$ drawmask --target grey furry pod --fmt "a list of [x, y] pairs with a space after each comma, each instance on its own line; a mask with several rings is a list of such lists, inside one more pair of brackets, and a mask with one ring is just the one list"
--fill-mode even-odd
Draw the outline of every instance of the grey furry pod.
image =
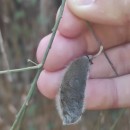
[[84, 111], [85, 101], [84, 103], [85, 93], [86, 82], [89, 74], [90, 62], [88, 57], [87, 56], [83, 56], [81, 57], [76, 59], [69, 65], [68, 66], [64, 76], [58, 93], [56, 99], [57, 108], [60, 116], [63, 122], [63, 125], [68, 125], [76, 123], [81, 119], [82, 114]]

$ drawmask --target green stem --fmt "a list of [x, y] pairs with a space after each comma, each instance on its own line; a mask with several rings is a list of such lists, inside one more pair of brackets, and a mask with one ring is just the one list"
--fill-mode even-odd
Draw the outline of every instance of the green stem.
[[40, 65], [29, 67], [17, 69], [8, 70], [0, 71], [0, 76], [2, 74], [13, 73], [27, 71], [37, 69], [41, 67], [41, 64], [38, 64]]
[[31, 85], [31, 87], [29, 91], [26, 99], [17, 115], [17, 116], [10, 130], [15, 130], [15, 129], [19, 123], [20, 125], [22, 121], [24, 116], [23, 115], [23, 114], [25, 110], [26, 108], [27, 110], [28, 104], [35, 90], [35, 87], [39, 76], [42, 70], [46, 60], [48, 54], [53, 42], [54, 38], [56, 34], [56, 32], [58, 28], [60, 21], [62, 17], [65, 4], [66, 0], [62, 0], [62, 2], [60, 10], [59, 15], [55, 24], [52, 35], [50, 39], [49, 43], [44, 56], [42, 60], [41, 66], [38, 70], [36, 75]]
[[[27, 108], [26, 106], [26, 110], [25, 108], [21, 115], [19, 119], [19, 122], [17, 122], [17, 125], [15, 129], [20, 130], [20, 129], [22, 122], [23, 119], [25, 115]], [[16, 116], [16, 118], [17, 118], [17, 117]]]

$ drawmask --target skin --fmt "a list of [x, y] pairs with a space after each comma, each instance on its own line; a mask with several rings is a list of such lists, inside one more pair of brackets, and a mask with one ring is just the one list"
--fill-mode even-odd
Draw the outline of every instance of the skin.
[[[99, 46], [95, 40], [93, 36], [87, 27], [85, 21], [89, 21], [93, 27], [96, 33], [100, 39], [103, 43], [104, 48], [119, 75], [118, 78], [115, 74], [105, 57], [102, 53], [97, 57], [93, 59], [93, 64], [90, 69], [90, 79], [88, 80], [87, 87], [85, 93], [86, 96], [85, 101], [87, 104], [86, 109], [96, 110], [99, 109], [122, 108], [126, 107], [130, 107], [130, 53], [130, 10], [129, 6], [130, 4], [130, 0], [108, 0], [110, 1], [102, 0], [96, 0], [92, 2], [89, 0], [80, 0], [80, 2], [76, 2], [73, 0], [68, 0], [64, 12], [64, 14], [57, 32], [56, 36], [44, 67], [45, 70], [42, 71], [39, 77], [37, 84], [40, 92], [45, 96], [49, 98], [54, 99], [57, 93], [61, 83], [63, 76], [65, 72], [65, 67], [72, 61], [77, 57], [84, 55], [93, 55], [98, 52]], [[39, 64], [44, 54], [50, 38], [51, 34], [42, 39], [38, 46], [37, 53], [37, 57]]]

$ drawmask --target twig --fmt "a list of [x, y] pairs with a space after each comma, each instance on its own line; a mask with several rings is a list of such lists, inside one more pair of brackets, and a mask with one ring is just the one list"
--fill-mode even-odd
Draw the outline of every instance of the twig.
[[[27, 110], [27, 106], [26, 109], [25, 108], [21, 115], [18, 123], [17, 122], [17, 126], [16, 129], [19, 130], [20, 130], [20, 129], [22, 122], [23, 119], [26, 111]], [[17, 117], [16, 116], [16, 118], [17, 118]]]
[[[97, 36], [93, 29], [93, 28], [89, 22], [87, 20], [87, 25], [89, 28], [89, 29], [92, 33], [97, 42], [100, 46], [103, 46], [102, 42]], [[109, 58], [107, 54], [104, 49], [102, 50], [104, 54], [110, 65], [114, 72], [115, 72], [116, 76], [119, 76], [113, 64]]]
[[28, 59], [27, 62], [29, 62], [37, 66], [39, 64], [36, 63], [30, 59]]
[[[3, 43], [4, 43], [3, 40], [1, 32], [1, 29], [0, 32], [0, 47], [3, 57], [3, 61], [5, 68], [9, 70], [9, 65], [7, 57]], [[9, 75], [8, 73], [7, 78], [11, 83], [12, 79], [12, 78], [10, 74]]]
[[8, 70], [0, 71], [0, 76], [2, 74], [13, 73], [27, 71], [37, 69], [41, 67], [41, 64], [38, 64], [40, 65], [29, 67], [28, 67], [17, 69]]
[[16, 130], [14, 129], [18, 130], [15, 128], [19, 126], [16, 125], [20, 125], [22, 121], [25, 114], [25, 109], [27, 109], [28, 105], [27, 105], [29, 102], [34, 92], [37, 81], [40, 74], [43, 68], [42, 68], [44, 65], [48, 54], [52, 44], [55, 36], [56, 34], [57, 29], [59, 25], [60, 21], [62, 17], [63, 12], [66, 0], [62, 0], [62, 2], [60, 10], [59, 15], [54, 26], [53, 32], [51, 37], [47, 48], [44, 56], [42, 60], [41, 66], [38, 70], [36, 75], [31, 85], [31, 87], [29, 91], [26, 99], [17, 115], [17, 116], [10, 130]]

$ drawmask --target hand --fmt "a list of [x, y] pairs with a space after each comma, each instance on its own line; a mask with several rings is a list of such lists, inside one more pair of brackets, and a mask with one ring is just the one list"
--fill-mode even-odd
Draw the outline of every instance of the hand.
[[[86, 25], [86, 21], [90, 21], [94, 29], [96, 34], [103, 43], [104, 48], [108, 55], [116, 70], [120, 76], [117, 78], [109, 63], [105, 57], [103, 53], [102, 53], [97, 57], [93, 60], [93, 64], [90, 70], [90, 78], [87, 84], [87, 88], [85, 93], [86, 97], [85, 101], [87, 102], [86, 109], [104, 109], [115, 108], [130, 107], [130, 71], [130, 10], [127, 5], [130, 5], [130, 1], [127, 1], [129, 3], [125, 3], [126, 1], [122, 0], [108, 0], [110, 1], [102, 0], [97, 0], [90, 5], [86, 5], [91, 1], [87, 0], [82, 4], [72, 3], [75, 1], [68, 0], [64, 12], [64, 14], [59, 27], [54, 41], [51, 49], [48, 56], [45, 64], [44, 69], [41, 73], [37, 83], [39, 89], [42, 94], [49, 98], [53, 99], [56, 95], [61, 83], [63, 76], [65, 72], [65, 67], [75, 58], [84, 55], [92, 55], [99, 51], [99, 46], [97, 42], [89, 30]], [[40, 63], [44, 54], [50, 38], [51, 34], [42, 39], [38, 47], [37, 52], [37, 58], [39, 63]]]

